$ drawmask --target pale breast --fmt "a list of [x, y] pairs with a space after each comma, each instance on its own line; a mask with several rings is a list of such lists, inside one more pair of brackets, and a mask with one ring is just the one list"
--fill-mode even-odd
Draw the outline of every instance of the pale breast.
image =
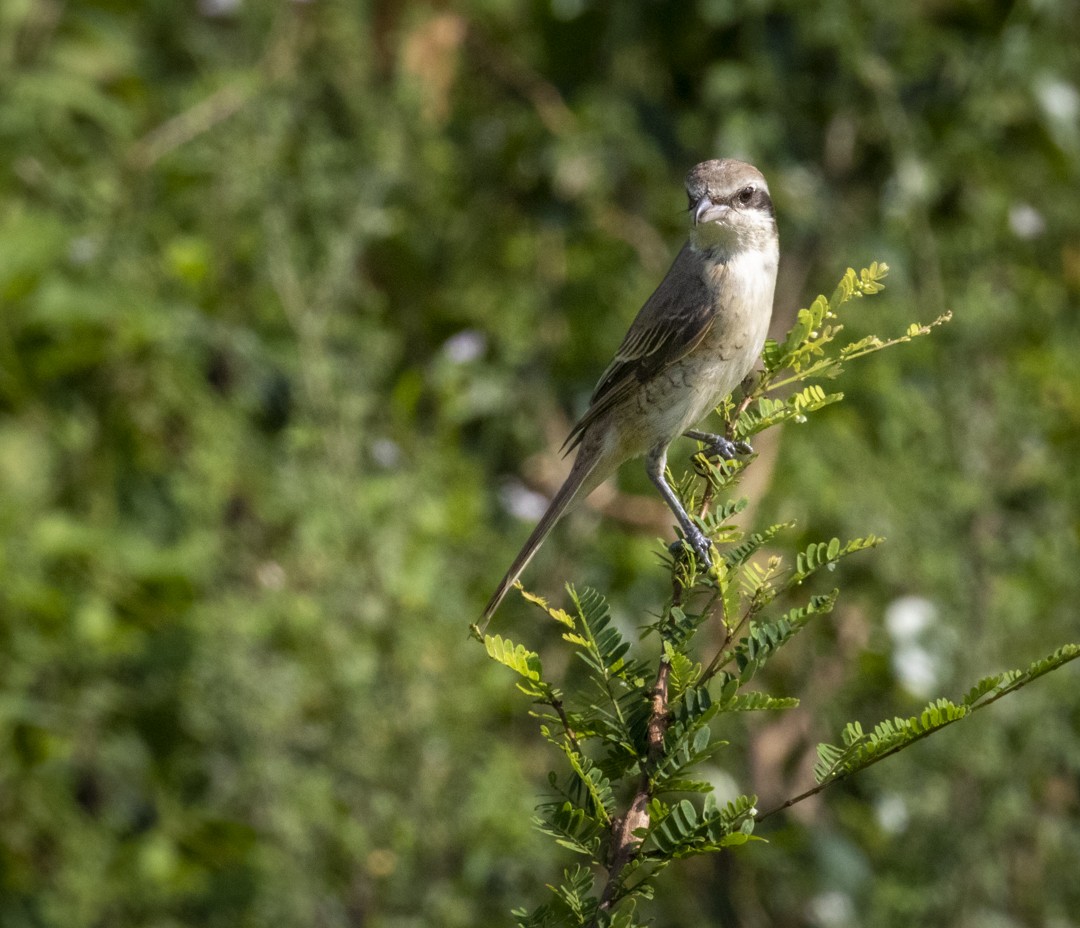
[[761, 352], [770, 322], [776, 273], [776, 253], [755, 250], [732, 256], [727, 263], [707, 266], [701, 272], [707, 289], [715, 290], [721, 306], [705, 337], [689, 354], [659, 371], [642, 384], [612, 413], [622, 426], [609, 439], [617, 442], [626, 456], [636, 456], [658, 446], [668, 444], [702, 419], [739, 385], [753, 367]]
[[751, 370], [760, 355], [770, 324], [774, 294], [777, 259], [775, 250], [753, 250], [740, 253], [729, 260], [725, 275], [721, 299], [724, 304], [707, 336], [694, 352], [681, 362], [694, 370], [692, 376], [686, 378], [691, 387], [686, 410], [686, 423], [680, 431], [690, 427], [706, 415], [739, 385]]

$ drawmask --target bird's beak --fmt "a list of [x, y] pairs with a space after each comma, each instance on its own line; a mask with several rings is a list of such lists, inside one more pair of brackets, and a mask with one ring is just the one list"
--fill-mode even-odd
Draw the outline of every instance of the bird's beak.
[[715, 204], [707, 194], [699, 199], [693, 208], [693, 216], [694, 224], [697, 225], [705, 221], [712, 221], [719, 218], [728, 211], [729, 207], [725, 204]]

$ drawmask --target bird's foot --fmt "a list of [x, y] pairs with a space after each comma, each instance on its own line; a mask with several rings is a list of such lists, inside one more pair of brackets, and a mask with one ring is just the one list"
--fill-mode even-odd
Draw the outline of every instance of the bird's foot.
[[699, 439], [705, 446], [705, 452], [708, 457], [717, 457], [730, 461], [739, 455], [753, 454], [753, 447], [745, 441], [733, 441], [721, 435], [715, 434], [703, 433]]
[[693, 551], [700, 564], [708, 571], [712, 569], [712, 562], [710, 554], [711, 542], [705, 534], [695, 527], [691, 527], [690, 531], [685, 531], [684, 538], [678, 539], [669, 546], [669, 551], [673, 556], [683, 552], [688, 548]]

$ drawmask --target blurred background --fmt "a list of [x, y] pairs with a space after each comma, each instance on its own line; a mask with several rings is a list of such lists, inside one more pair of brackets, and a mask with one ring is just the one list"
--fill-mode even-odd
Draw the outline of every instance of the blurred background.
[[[742, 156], [767, 173], [778, 210], [783, 253], [774, 334], [850, 265], [889, 262], [888, 290], [851, 311], [849, 333], [889, 335], [952, 309], [955, 321], [927, 339], [862, 361], [842, 384], [848, 401], [763, 442], [745, 483], [754, 522], [797, 519], [790, 544], [876, 532], [889, 540], [828, 578], [844, 589], [838, 613], [800, 638], [764, 682], [772, 693], [802, 696], [800, 710], [748, 718], [709, 774], [722, 794], [756, 792], [764, 809], [810, 786], [814, 745], [856, 718], [869, 725], [1077, 640], [1080, 558], [1080, 10], [1074, 0], [746, 0], [614, 3], [597, 0], [142, 0], [3, 0], [0, 20], [0, 926], [464, 926], [508, 924], [510, 907], [536, 905], [565, 864], [528, 824], [555, 756], [539, 741], [524, 698], [465, 634], [562, 473], [557, 449], [630, 321], [685, 238], [684, 172], [705, 157]], [[668, 869], [652, 911], [658, 926], [1067, 926], [1080, 924], [1080, 690], [1075, 666], [760, 827], [770, 842]], [[532, 590], [558, 598], [565, 581], [599, 587], [629, 629], [661, 606], [666, 590], [656, 558], [671, 521], [636, 466], [550, 540], [525, 577]], [[557, 651], [519, 597], [509, 598], [492, 630]]]

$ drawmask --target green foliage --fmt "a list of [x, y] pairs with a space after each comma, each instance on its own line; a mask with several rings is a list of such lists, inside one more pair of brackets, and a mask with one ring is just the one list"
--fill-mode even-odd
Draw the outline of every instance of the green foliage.
[[[549, 773], [549, 785], [558, 797], [541, 805], [534, 823], [560, 847], [587, 858], [592, 870], [580, 864], [564, 872], [563, 882], [551, 888], [556, 898], [530, 912], [518, 910], [519, 927], [634, 925], [637, 901], [653, 897], [655, 876], [673, 861], [741, 846], [754, 839], [758, 821], [896, 753], [1080, 655], [1079, 645], [1068, 645], [1027, 669], [984, 678], [959, 705], [942, 698], [932, 701], [918, 716], [882, 721], [867, 734], [856, 721], [844, 727], [842, 745], [818, 744], [817, 786], [760, 816], [755, 796], [741, 796], [720, 808], [711, 785], [694, 771], [729, 745], [712, 732], [730, 713], [794, 708], [800, 700], [745, 689], [807, 624], [833, 613], [839, 593], [834, 589], [767, 619], [764, 612], [823, 570], [831, 571], [846, 557], [881, 544], [877, 536], [811, 543], [788, 560], [771, 553], [763, 564], [752, 559], [792, 524], [777, 524], [750, 534], [730, 522], [746, 505], [728, 499], [700, 519], [715, 544], [724, 546], [716, 567], [705, 576], [696, 572], [690, 554], [664, 559], [671, 574], [673, 594], [659, 620], [645, 626], [662, 644], [654, 662], [634, 657], [632, 643], [614, 626], [608, 602], [596, 591], [568, 589], [573, 611], [556, 610], [534, 594], [523, 595], [556, 623], [562, 640], [587, 668], [586, 680], [574, 683], [567, 696], [543, 675], [539, 655], [497, 636], [482, 636], [488, 655], [526, 679], [518, 688], [540, 705], [541, 733], [565, 757], [566, 773]], [[764, 376], [738, 407], [727, 402], [729, 434], [750, 434], [814, 412], [843, 398], [809, 386], [785, 402], [772, 401], [764, 391], [813, 377], [839, 375], [842, 363], [928, 333], [932, 327], [914, 326], [898, 339], [863, 338], [854, 347], [832, 345], [843, 326], [837, 321], [839, 308], [855, 298], [880, 292], [887, 267], [876, 263], [858, 275], [849, 268], [831, 300], [820, 297], [802, 311], [784, 343], [769, 343]], [[743, 469], [722, 463], [715, 467], [699, 453], [694, 466], [711, 493], [730, 491]], [[696, 637], [709, 624], [718, 624], [725, 644], [706, 666], [696, 659]], [[679, 483], [684, 497], [693, 498], [694, 486], [685, 479]], [[594, 873], [606, 870], [606, 883], [597, 891]], [[688, 611], [686, 602], [704, 602], [700, 612]], [[756, 400], [759, 416], [746, 411]], [[703, 795], [699, 804], [687, 796]]]
[[[825, 352], [845, 327], [837, 322], [839, 309], [850, 301], [880, 292], [889, 269], [886, 263], [876, 262], [857, 273], [849, 267], [830, 299], [821, 294], [806, 308], [798, 310], [795, 323], [782, 344], [768, 339], [763, 352], [764, 371], [757, 385], [744, 399], [743, 408], [732, 431], [741, 440], [784, 422], [805, 423], [808, 414], [842, 400], [843, 393], [827, 393], [817, 384], [809, 385], [783, 399], [770, 398], [766, 393], [813, 378], [835, 378], [841, 375], [847, 362], [928, 334], [935, 328], [950, 320], [952, 315], [944, 313], [928, 325], [910, 323], [905, 334], [885, 340], [871, 335], [846, 344], [833, 353]], [[729, 420], [733, 407], [730, 398], [723, 408]]]
[[648, 842], [641, 848], [644, 854], [654, 854], [666, 859], [677, 859], [716, 851], [744, 844], [753, 838], [752, 829], [754, 797], [743, 797], [723, 810], [718, 809], [714, 797], [707, 795], [700, 811], [690, 800], [682, 799], [669, 808], [655, 803], [650, 810], [651, 825], [647, 832]]
[[[806, 787], [814, 749], [849, 719], [917, 715], [929, 698], [1074, 636], [1080, 589], [1080, 262], [1080, 143], [1074, 106], [1080, 23], [1075, 0], [1022, 4], [657, 0], [651, 3], [380, 2], [5, 0], [0, 3], [0, 926], [27, 928], [490, 925], [526, 897], [539, 901], [566, 851], [528, 825], [549, 758], [514, 712], [519, 693], [462, 633], [557, 478], [545, 469], [631, 319], [686, 237], [680, 178], [702, 157], [745, 156], [764, 170], [775, 200], [783, 247], [774, 331], [790, 327], [799, 298], [855, 258], [886, 257], [889, 289], [843, 320], [850, 344], [954, 312], [939, 336], [846, 368], [843, 401], [753, 440], [759, 455], [721, 525], [784, 526], [730, 567], [740, 578], [713, 604], [687, 601], [669, 616], [698, 652], [671, 654], [671, 693], [716, 686], [728, 650], [717, 620], [722, 605], [734, 626], [757, 586], [784, 587], [798, 551], [834, 537], [888, 536], [888, 556], [846, 558], [757, 614], [763, 623], [837, 585], [845, 595], [754, 677], [754, 692], [799, 694], [800, 711], [711, 717], [714, 738], [732, 742], [689, 774], [728, 798], [755, 791], [766, 809]], [[1080, 909], [1076, 663], [992, 713], [910, 750], [755, 830], [773, 844], [669, 867], [650, 907], [657, 924], [805, 924], [838, 899], [862, 925], [1068, 924]], [[601, 529], [587, 511], [564, 525], [535, 562], [529, 585], [562, 604], [560, 577], [602, 589], [623, 638], [663, 590], [652, 542], [671, 522], [639, 467], [621, 471]], [[512, 623], [497, 630], [544, 656], [544, 676], [588, 674]], [[897, 634], [891, 615], [912, 598], [933, 611], [920, 633]], [[541, 725], [562, 726], [555, 708], [536, 705]], [[689, 475], [694, 498], [726, 499]]]
[[818, 783], [824, 785], [851, 775], [875, 763], [938, 730], [968, 717], [972, 713], [1017, 690], [1034, 680], [1080, 657], [1080, 645], [1063, 645], [1046, 658], [1033, 663], [1023, 670], [1013, 670], [983, 678], [968, 691], [959, 704], [943, 698], [935, 699], [917, 716], [881, 721], [867, 734], [858, 722], [849, 722], [842, 733], [843, 746], [824, 743], [817, 747], [819, 759], [814, 772]]
[[554, 693], [542, 679], [542, 665], [538, 654], [528, 650], [521, 644], [515, 645], [497, 635], [485, 638], [484, 643], [489, 656], [513, 670], [525, 679], [525, 683], [518, 682], [518, 688], [527, 695], [540, 699], [554, 698]]
[[530, 914], [522, 910], [516, 910], [513, 914], [517, 917], [520, 928], [541, 928], [545, 925], [560, 924], [570, 926], [584, 926], [594, 917], [596, 909], [596, 900], [591, 894], [595, 878], [588, 868], [576, 866], [563, 872], [563, 881], [557, 886], [549, 887], [556, 897]]

